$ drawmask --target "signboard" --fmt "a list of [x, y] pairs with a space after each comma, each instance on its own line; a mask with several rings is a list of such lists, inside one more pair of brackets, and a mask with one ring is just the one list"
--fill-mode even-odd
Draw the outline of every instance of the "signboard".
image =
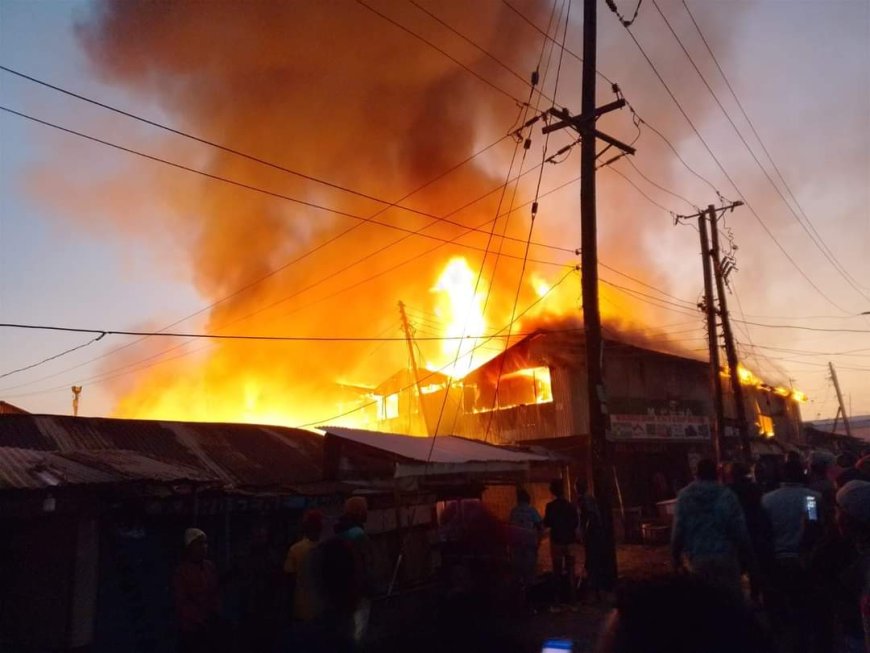
[[613, 439], [648, 439], [671, 440], [705, 440], [711, 437], [710, 418], [704, 414], [703, 405], [698, 402], [624, 400], [611, 400], [611, 435]]

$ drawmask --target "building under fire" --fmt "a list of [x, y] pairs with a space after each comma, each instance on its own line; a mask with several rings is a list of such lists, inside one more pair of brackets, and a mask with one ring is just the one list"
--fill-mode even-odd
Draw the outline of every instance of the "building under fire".
[[[526, 337], [460, 379], [436, 383], [429, 379], [420, 384], [384, 384], [378, 406], [393, 406], [393, 412], [380, 414], [379, 426], [382, 430], [407, 431], [409, 423], [425, 424], [425, 433], [448, 433], [505, 445], [546, 445], [583, 460], [588, 453], [588, 411], [584, 340], [580, 328], [555, 331], [540, 330]], [[712, 429], [716, 419], [708, 362], [612, 339], [604, 340], [605, 382], [618, 489], [626, 505], [643, 505], [672, 496], [676, 488], [689, 480], [692, 461], [712, 453]], [[769, 386], [741, 366], [740, 373], [753, 452], [756, 456], [781, 455], [788, 449], [803, 446], [799, 403], [805, 398], [797, 391]], [[726, 371], [722, 371], [727, 457], [733, 457], [739, 448], [735, 407]]]

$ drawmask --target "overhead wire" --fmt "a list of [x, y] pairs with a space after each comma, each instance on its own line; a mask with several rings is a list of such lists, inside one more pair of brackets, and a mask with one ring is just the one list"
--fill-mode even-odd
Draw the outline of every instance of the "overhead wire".
[[[508, 337], [505, 341], [504, 351], [506, 352], [510, 344], [510, 335], [523, 284], [528, 258], [529, 249], [538, 212], [538, 204], [544, 169], [544, 164], [547, 160], [547, 156], [551, 131], [546, 133], [541, 154], [541, 160], [534, 198], [531, 209], [527, 239], [523, 260], [512, 305], [511, 314], [508, 326]], [[484, 433], [484, 442], [488, 441], [499, 398], [499, 393], [506, 357], [500, 358], [492, 404], [488, 416], [486, 429]], [[567, 8], [559, 59], [553, 91], [553, 96], [557, 96], [560, 77], [570, 21], [571, 1], [567, 0]]]
[[745, 206], [789, 262], [820, 296], [837, 309], [845, 313], [849, 312], [828, 296], [812, 279], [794, 259], [776, 237], [768, 226], [761, 218], [748, 201], [710, 146], [684, 108], [646, 51], [630, 28], [624, 28], [681, 114], [687, 122], [719, 169], [743, 201]]
[[[719, 62], [692, 12], [686, 2], [682, 0], [682, 3], [705, 47], [739, 109], [783, 186], [794, 204], [798, 209], [806, 222], [804, 225], [785, 197], [770, 177], [760, 162], [756, 161], [789, 209], [816, 245], [822, 252], [828, 260], [849, 283], [854, 288], [866, 298], [870, 299], [860, 286], [857, 281], [839, 261], [817, 230], [783, 175], [748, 114]], [[752, 149], [744, 142], [748, 149]], [[807, 229], [812, 230], [811, 235]]]
[[32, 369], [89, 346], [97, 342], [108, 334], [105, 332], [100, 332], [97, 336], [84, 343], [78, 345], [46, 358], [40, 360], [34, 363], [8, 371], [4, 373], [0, 374], [0, 379], [5, 378], [18, 373]]
[[[331, 421], [343, 418], [366, 408], [376, 405], [377, 401], [371, 401], [339, 414], [326, 418], [316, 420], [298, 426], [298, 428], [303, 428], [328, 425]], [[577, 267], [574, 266], [548, 289], [548, 291], [531, 303], [520, 313], [516, 316], [515, 321], [519, 320], [536, 306], [546, 299], [547, 296], [567, 279], [572, 273], [577, 271]], [[445, 365], [435, 370], [428, 370], [428, 373], [420, 379], [421, 382], [425, 381], [440, 374], [454, 366], [455, 362], [450, 362]], [[485, 336], [484, 341], [475, 345], [474, 349], [484, 346], [494, 336]], [[412, 388], [416, 384], [410, 384], [397, 391], [401, 392]], [[506, 330], [507, 324], [496, 332], [497, 335]], [[435, 436], [431, 439], [434, 447]]]
[[511, 93], [505, 90], [482, 75], [429, 40], [368, 4], [363, 0], [356, 0], [357, 3], [371, 12], [410, 35], [433, 48], [488, 86], [499, 93], [521, 105], [522, 101]]
[[[445, 240], [439, 237], [406, 227], [389, 223], [288, 195], [219, 175], [152, 155], [93, 136], [1, 105], [0, 110], [54, 129], [149, 160], [227, 184], [317, 210], [331, 213], [345, 217], [434, 240]], [[439, 222], [449, 224], [464, 229], [469, 229], [468, 225], [432, 214], [414, 211]], [[573, 251], [569, 248], [541, 243], [535, 243], [536, 246], [568, 252]], [[500, 237], [523, 244], [523, 239], [505, 235]], [[473, 250], [484, 251], [481, 249], [470, 245], [458, 244]], [[486, 230], [475, 228], [471, 229], [488, 235]], [[391, 203], [389, 208], [402, 208]]]

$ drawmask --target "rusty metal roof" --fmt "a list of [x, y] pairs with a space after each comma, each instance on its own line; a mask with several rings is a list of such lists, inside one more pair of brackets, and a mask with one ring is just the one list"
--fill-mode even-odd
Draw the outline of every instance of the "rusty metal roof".
[[165, 481], [181, 480], [214, 481], [234, 488], [262, 488], [289, 487], [319, 481], [322, 477], [322, 436], [309, 431], [281, 427], [234, 424], [173, 422], [45, 415], [4, 415], [0, 423], [0, 487], [43, 487], [30, 479], [32, 467], [44, 460], [67, 466], [68, 476], [60, 478], [63, 483], [142, 480]]
[[99, 451], [55, 452], [2, 447], [0, 451], [0, 489], [32, 489], [62, 486], [133, 482], [177, 482], [186, 481], [205, 482], [214, 480], [197, 469], [158, 461], [131, 451]]

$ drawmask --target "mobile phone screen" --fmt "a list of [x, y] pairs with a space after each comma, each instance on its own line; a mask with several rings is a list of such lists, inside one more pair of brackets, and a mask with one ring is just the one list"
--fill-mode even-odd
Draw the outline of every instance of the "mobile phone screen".
[[561, 639], [551, 639], [544, 642], [541, 653], [571, 653], [573, 650], [573, 646], [571, 640]]
[[806, 496], [806, 504], [807, 518], [811, 521], [818, 521], [818, 515], [816, 498], [812, 496]]

